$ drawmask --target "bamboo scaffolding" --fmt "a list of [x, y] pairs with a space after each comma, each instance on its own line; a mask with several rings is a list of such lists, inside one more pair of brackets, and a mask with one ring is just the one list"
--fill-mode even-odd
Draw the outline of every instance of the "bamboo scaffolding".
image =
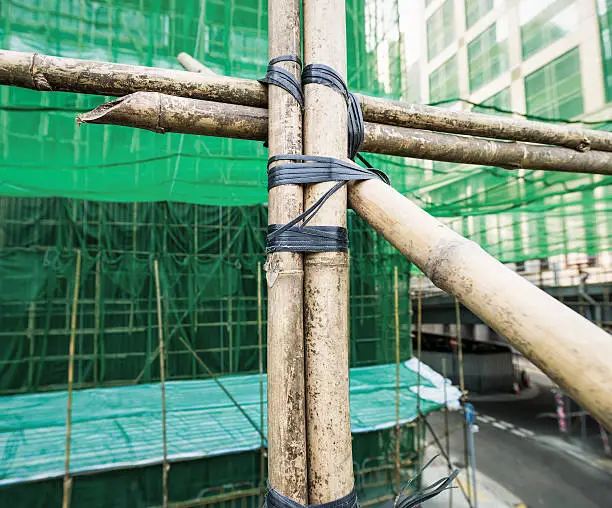
[[430, 278], [434, 284], [457, 298], [534, 363], [607, 427], [612, 430], [612, 392], [609, 388], [612, 371], [608, 359], [612, 357], [612, 343], [610, 335], [535, 286], [485, 252], [479, 245], [460, 236], [389, 186], [379, 181], [370, 181], [349, 186], [349, 197], [353, 209]]
[[177, 59], [183, 68], [188, 71], [200, 73], [207, 76], [217, 76], [219, 75], [210, 69], [205, 65], [187, 53], [182, 52], [177, 55]]
[[162, 450], [163, 454], [162, 461], [162, 504], [163, 508], [168, 508], [168, 477], [169, 467], [167, 455], [167, 439], [166, 416], [165, 372], [165, 357], [164, 334], [162, 318], [162, 311], [160, 289], [159, 266], [158, 260], [154, 259], [154, 271], [157, 309], [158, 333], [159, 360], [160, 368], [161, 403], [162, 409]]
[[[263, 297], [262, 292], [262, 267], [260, 261], [257, 264], [257, 326], [258, 348], [259, 391], [260, 393], [260, 415], [259, 428], [264, 429], [264, 377], [263, 346], [263, 330], [262, 301]], [[264, 493], [266, 486], [266, 441], [262, 432], [260, 444], [260, 483], [261, 495], [259, 501], [259, 506], [263, 506], [265, 499]]]
[[[149, 91], [242, 105], [265, 107], [268, 101], [266, 86], [254, 80], [242, 79], [184, 71], [57, 57], [39, 54], [0, 50], [0, 84], [46, 91], [62, 91], [92, 94], [119, 96], [141, 91]], [[612, 133], [513, 118], [456, 111], [438, 107], [412, 104], [367, 96], [358, 94], [365, 120], [370, 122], [459, 134], [563, 146], [580, 151], [593, 150], [612, 151]]]
[[[596, 151], [580, 152], [566, 148], [515, 142], [505, 142], [376, 124], [366, 122], [363, 150], [367, 152], [461, 163], [497, 166], [514, 169], [520, 168], [581, 173], [612, 174], [612, 153]], [[150, 92], [138, 92], [102, 105], [89, 112], [79, 115], [76, 120], [82, 123], [111, 124], [140, 128], [160, 133], [171, 132], [257, 140], [265, 140], [267, 135], [267, 113], [265, 109], [183, 98]]]
[[66, 428], [65, 457], [63, 487], [62, 508], [68, 508], [70, 504], [72, 485], [72, 480], [70, 476], [70, 463], [71, 441], [72, 419], [72, 403], [74, 372], [74, 365], [76, 334], [76, 324], [78, 308], [78, 300], [80, 287], [82, 256], [81, 250], [76, 250], [76, 262], [73, 297], [70, 330], [68, 376], [67, 405]]
[[395, 479], [396, 495], [400, 495], [401, 491], [400, 445], [401, 432], [400, 421], [400, 329], [399, 306], [399, 295], [398, 268], [396, 264], [394, 267], [394, 318], [395, 352], [396, 373], [395, 386], [396, 395], [395, 406], [396, 411], [395, 432]]
[[[455, 296], [485, 322], [508, 340], [603, 423], [608, 429], [612, 429], [612, 392], [605, 389], [612, 375], [610, 368], [601, 359], [612, 355], [612, 344], [609, 335], [542, 291], [483, 251], [480, 247], [455, 233], [392, 188], [378, 181], [368, 181], [349, 186], [349, 196], [353, 209], [367, 221], [431, 278], [435, 284]], [[252, 132], [259, 133], [257, 139], [264, 139], [265, 124], [260, 110], [250, 108], [259, 111], [256, 115], [258, 128], [254, 128], [247, 115], [240, 118], [249, 122]], [[223, 125], [214, 124], [217, 133], [223, 132]], [[228, 133], [237, 127], [229, 126]]]
[[[268, 478], [271, 486], [284, 495], [301, 504], [308, 504], [307, 477], [303, 312], [303, 256], [299, 253], [277, 252], [269, 255], [265, 266], [268, 295], [268, 436]], [[271, 85], [268, 89], [269, 98], [268, 139], [269, 156], [302, 153], [302, 116], [299, 104], [285, 90]], [[269, 59], [285, 55], [300, 55], [300, 0], [268, 0], [268, 19]], [[303, 196], [302, 187], [298, 185], [283, 185], [270, 190], [268, 197], [268, 224], [285, 224], [301, 214], [303, 209]], [[299, 80], [301, 69], [295, 62], [278, 62], [277, 66], [282, 66]]]
[[[349, 400], [348, 331], [348, 254], [344, 252], [323, 252], [304, 255], [304, 322], [306, 385], [306, 415], [308, 470], [308, 492], [309, 504], [325, 503], [339, 499], [349, 494], [354, 486]], [[343, 96], [325, 85], [311, 83], [304, 86], [305, 107], [304, 114], [304, 154], [347, 159], [347, 106]], [[346, 75], [346, 8], [344, 0], [303, 0], [304, 38], [304, 64], [323, 64], [329, 66], [345, 79]], [[345, 185], [332, 195], [308, 224], [318, 225], [346, 227], [347, 190]], [[333, 186], [335, 182], [325, 182], [305, 186], [303, 208], [309, 208]]]

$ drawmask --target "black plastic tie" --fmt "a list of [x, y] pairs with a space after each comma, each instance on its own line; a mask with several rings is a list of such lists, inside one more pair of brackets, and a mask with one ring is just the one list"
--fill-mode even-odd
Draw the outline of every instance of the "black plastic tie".
[[274, 64], [287, 61], [297, 63], [301, 68], [302, 64], [300, 57], [293, 55], [283, 55], [270, 60], [268, 65], [265, 77], [258, 80], [261, 83], [269, 84], [280, 87], [294, 97], [303, 111], [304, 108], [304, 99], [301, 84], [292, 73]]

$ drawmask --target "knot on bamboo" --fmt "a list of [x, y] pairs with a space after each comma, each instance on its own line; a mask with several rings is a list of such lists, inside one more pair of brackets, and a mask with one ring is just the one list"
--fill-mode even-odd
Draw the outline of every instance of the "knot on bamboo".
[[44, 55], [41, 55], [37, 53], [33, 53], [31, 60], [30, 70], [30, 76], [32, 80], [32, 86], [35, 90], [44, 91], [52, 91], [53, 89], [47, 80], [44, 74], [37, 65], [37, 59], [44, 59]]

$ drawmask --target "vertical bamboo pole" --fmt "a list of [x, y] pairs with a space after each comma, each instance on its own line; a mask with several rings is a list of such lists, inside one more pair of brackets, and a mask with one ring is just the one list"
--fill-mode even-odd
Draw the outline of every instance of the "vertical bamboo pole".
[[[460, 301], [455, 296], [455, 308], [456, 326], [457, 344], [458, 354], [459, 372], [461, 396], [462, 403], [465, 402], [466, 398], [463, 363], [463, 354], [460, 312]], [[465, 417], [465, 410], [464, 408], [462, 423], [463, 421], [464, 444], [464, 462], [466, 470], [466, 478], [468, 497], [472, 500], [472, 489], [469, 471], [470, 467], [468, 456], [468, 434], [469, 430], [467, 425], [467, 421]]]
[[167, 459], [167, 440], [166, 417], [165, 377], [165, 356], [164, 335], [162, 318], [162, 314], [158, 260], [154, 259], [154, 271], [156, 291], [158, 330], [159, 351], [160, 371], [161, 398], [162, 412], [162, 443], [163, 451], [162, 476], [163, 508], [167, 508], [168, 504], [168, 475], [169, 467]]
[[[417, 357], [418, 361], [417, 372], [417, 397], [416, 401], [417, 417], [417, 456], [420, 463], [421, 458], [421, 445], [425, 440], [422, 415], [420, 410], [421, 396], [421, 366], [422, 344], [422, 282], [424, 275], [421, 275], [418, 280], [417, 297], [417, 327], [416, 331], [417, 339]], [[419, 470], [421, 466], [419, 463]]]
[[[270, 255], [266, 263], [268, 294], [268, 349], [268, 478], [270, 485], [281, 493], [299, 503], [304, 504], [308, 503], [306, 476], [306, 447], [304, 378], [303, 293], [303, 263], [301, 253], [278, 252]], [[269, 156], [302, 153], [302, 122], [300, 106], [287, 92], [275, 86], [268, 86], [269, 104], [268, 135]], [[269, 38], [269, 59], [285, 55], [300, 55], [300, 0], [269, 0], [268, 6]], [[297, 185], [284, 185], [269, 190], [268, 216], [269, 224], [285, 224], [303, 211], [303, 196], [301, 187]], [[301, 69], [294, 62], [279, 62], [277, 66], [282, 66], [299, 80]]]
[[65, 468], [63, 486], [63, 495], [62, 508], [68, 508], [70, 505], [70, 498], [72, 481], [69, 475], [71, 442], [72, 395], [73, 389], [74, 367], [75, 344], [76, 336], [76, 325], [78, 305], [78, 299], [80, 287], [81, 269], [81, 250], [76, 250], [76, 264], [74, 286], [73, 299], [72, 303], [71, 328], [69, 347], [68, 384], [67, 416], [66, 423]]
[[[348, 349], [347, 345], [348, 317], [347, 287], [348, 281], [348, 262], [346, 253], [331, 252], [305, 255], [304, 298], [308, 464], [308, 483], [309, 503], [313, 504], [333, 501], [351, 493], [354, 484], [350, 427]], [[342, 95], [326, 86], [313, 83], [305, 86], [304, 143], [305, 154], [328, 156], [347, 159], [347, 106]], [[304, 26], [304, 49], [305, 63], [325, 64], [333, 68], [346, 80], [346, 8], [344, 0], [303, 0]], [[313, 219], [310, 224], [346, 227], [346, 186], [331, 197]], [[333, 185], [332, 181], [306, 186], [304, 206], [309, 208]]]
[[26, 330], [26, 334], [29, 344], [27, 387], [31, 391], [33, 387], [34, 365], [35, 343], [35, 332], [34, 332], [36, 320], [36, 301], [31, 301], [28, 307], [28, 325]]
[[257, 262], [257, 324], [258, 346], [259, 385], [260, 395], [260, 429], [261, 433], [260, 456], [260, 486], [261, 492], [259, 506], [263, 506], [264, 499], [263, 494], [265, 486], [265, 442], [263, 430], [264, 428], [264, 400], [263, 375], [264, 371], [263, 366], [263, 331], [262, 308], [262, 290], [261, 263]]
[[[446, 381], [447, 377], [446, 360], [444, 357], [441, 361], [442, 367], [442, 371], [444, 382], [443, 381], [444, 409], [444, 421], [445, 431], [444, 435], [445, 441], [446, 456], [450, 458], [450, 444], [449, 421], [448, 415], [449, 409], [448, 410], [447, 388]], [[453, 489], [449, 489], [449, 508], [452, 508], [453, 497], [452, 492]], [[452, 468], [449, 460], [448, 465], [448, 472], [449, 476], [452, 472]]]
[[396, 434], [395, 453], [395, 474], [396, 494], [399, 495], [401, 490], [400, 451], [400, 331], [399, 308], [399, 295], [398, 272], [398, 267], [394, 266], [394, 303], [395, 325], [395, 350], [396, 372], [396, 423], [395, 430]]

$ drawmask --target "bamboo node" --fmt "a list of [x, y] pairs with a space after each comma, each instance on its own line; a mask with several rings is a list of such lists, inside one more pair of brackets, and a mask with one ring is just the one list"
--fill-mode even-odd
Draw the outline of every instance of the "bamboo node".
[[585, 136], [581, 141], [579, 141], [575, 148], [577, 151], [581, 152], [585, 152], [590, 151], [591, 147], [591, 142], [589, 138]]
[[41, 55], [37, 53], [32, 54], [32, 59], [30, 67], [30, 77], [31, 77], [34, 89], [41, 91], [51, 91], [53, 90], [43, 73], [39, 71], [36, 65], [36, 58]]
[[289, 276], [298, 275], [303, 278], [303, 270], [294, 268], [288, 269], [284, 269], [282, 256], [277, 255], [280, 253], [270, 253], [264, 265], [264, 270], [266, 273], [266, 280], [268, 287], [272, 287], [278, 278], [284, 276]]

